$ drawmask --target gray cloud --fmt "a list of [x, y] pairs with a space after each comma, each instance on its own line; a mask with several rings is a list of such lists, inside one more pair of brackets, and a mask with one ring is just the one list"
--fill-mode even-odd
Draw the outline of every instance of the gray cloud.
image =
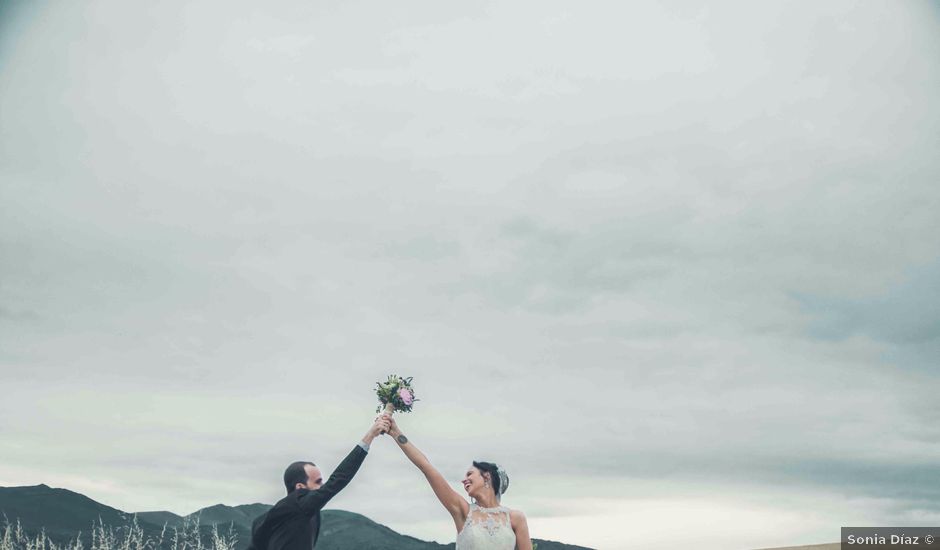
[[[416, 376], [422, 403], [403, 423], [455, 483], [471, 458], [497, 459], [513, 472], [513, 503], [527, 511], [537, 534], [605, 548], [628, 546], [609, 525], [696, 522], [706, 509], [775, 524], [761, 540], [709, 517], [715, 549], [827, 541], [838, 524], [933, 522], [937, 450], [937, 295], [940, 117], [931, 93], [939, 87], [936, 7], [929, 3], [730, 4], [704, 7], [685, 2], [590, 5], [503, 3], [470, 7], [287, 3], [268, 10], [244, 3], [140, 6], [97, 0], [88, 4], [5, 3], [0, 10], [0, 364], [5, 396], [0, 408], [0, 483], [40, 483], [55, 468], [64, 484], [127, 510], [166, 508], [185, 513], [208, 504], [274, 500], [282, 464], [305, 456], [333, 465], [370, 420], [372, 382], [392, 370]], [[415, 471], [381, 442], [358, 483], [338, 502], [419, 537], [453, 538]], [[220, 467], [233, 482], [220, 487]]]
[[[899, 280], [879, 295], [866, 299], [828, 299], [824, 297], [802, 297], [805, 307], [814, 314], [813, 333], [822, 338], [843, 339], [856, 334], [864, 334], [881, 341], [888, 342], [908, 352], [921, 352], [926, 365], [935, 367], [930, 357], [936, 358], [940, 343], [940, 296], [935, 283], [940, 275], [940, 264], [933, 262], [927, 265], [916, 266], [899, 275]], [[901, 364], [910, 364], [913, 357], [907, 357]]]

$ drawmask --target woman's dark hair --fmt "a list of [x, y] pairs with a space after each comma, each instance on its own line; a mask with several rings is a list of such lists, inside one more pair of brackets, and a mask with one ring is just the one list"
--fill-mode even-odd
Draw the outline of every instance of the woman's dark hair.
[[288, 466], [284, 473], [284, 483], [287, 490], [288, 494], [292, 493], [295, 489], [297, 483], [306, 484], [308, 477], [305, 467], [307, 465], [316, 466], [314, 463], [305, 461], [299, 461], [293, 463]]
[[499, 469], [497, 465], [489, 462], [473, 461], [472, 465], [482, 473], [487, 471], [490, 475], [490, 482], [493, 487], [495, 495], [498, 497], [504, 493], [505, 493], [508, 488], [508, 476], [506, 476], [506, 482], [505, 486], [502, 486], [502, 480], [499, 474]]

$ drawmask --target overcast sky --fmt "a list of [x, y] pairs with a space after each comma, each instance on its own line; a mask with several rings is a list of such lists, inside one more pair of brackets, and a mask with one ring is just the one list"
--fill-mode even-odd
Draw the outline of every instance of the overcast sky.
[[[503, 503], [527, 513], [533, 536], [607, 549], [748, 548], [838, 540], [840, 525], [940, 524], [940, 72], [940, 4], [914, 1], [554, 2], [180, 2], [5, 0], [0, 17], [0, 485], [46, 484], [69, 488], [126, 511], [166, 509], [182, 514], [216, 503], [275, 502], [281, 495], [280, 473], [294, 459], [312, 459], [331, 471], [364, 432], [374, 413], [373, 383], [391, 372], [413, 376], [420, 401], [400, 425], [455, 485], [473, 458], [500, 462], [513, 480]], [[357, 511], [411, 536], [452, 542], [453, 526], [420, 475], [389, 440], [377, 441], [359, 477], [330, 506]]]

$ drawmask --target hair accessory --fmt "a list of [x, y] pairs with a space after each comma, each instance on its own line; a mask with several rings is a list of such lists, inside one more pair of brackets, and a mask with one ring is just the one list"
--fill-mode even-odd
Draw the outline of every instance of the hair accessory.
[[496, 498], [499, 499], [502, 494], [505, 493], [508, 488], [509, 484], [509, 478], [505, 470], [498, 466], [497, 467], [497, 474], [499, 478], [500, 484], [500, 488], [499, 493]]

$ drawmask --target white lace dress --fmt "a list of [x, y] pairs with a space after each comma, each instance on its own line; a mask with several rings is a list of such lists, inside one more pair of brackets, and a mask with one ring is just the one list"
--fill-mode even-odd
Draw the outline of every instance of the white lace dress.
[[457, 536], [456, 541], [456, 550], [515, 550], [516, 538], [510, 522], [510, 511], [507, 507], [483, 508], [471, 503], [470, 510], [463, 528]]

